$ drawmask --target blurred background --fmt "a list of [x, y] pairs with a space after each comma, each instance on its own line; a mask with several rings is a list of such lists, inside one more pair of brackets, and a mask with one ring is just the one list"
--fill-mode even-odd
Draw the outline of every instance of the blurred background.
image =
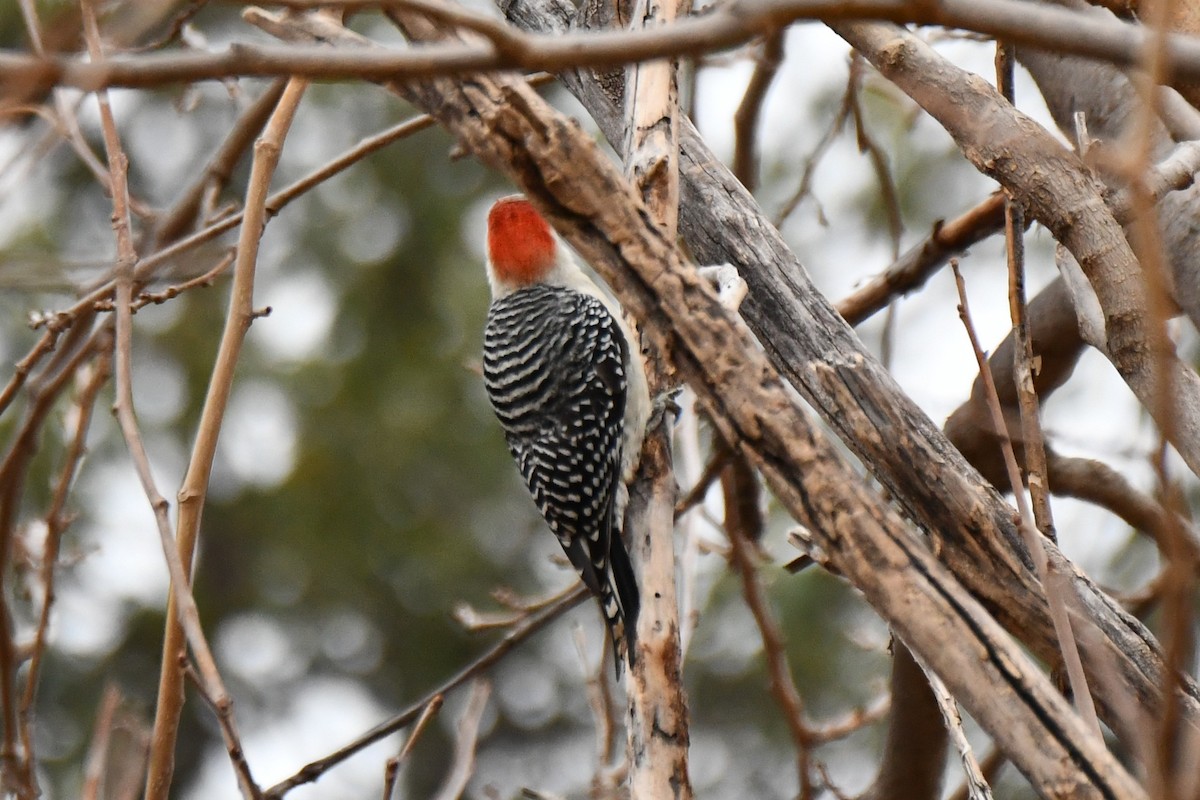
[[[411, 703], [499, 638], [498, 632], [469, 633], [452, 615], [458, 605], [494, 612], [497, 587], [537, 598], [575, 582], [521, 484], [484, 395], [477, 367], [488, 294], [483, 272], [483, 217], [493, 198], [514, 191], [434, 128], [404, 138], [299, 198], [268, 223], [260, 254], [255, 304], [272, 309], [250, 329], [224, 426], [203, 522], [195, 585], [202, 618], [232, 695], [249, 762], [259, 783], [270, 786]], [[767, 95], [760, 129], [759, 202], [780, 227], [825, 294], [839, 299], [946, 218], [979, 203], [995, 187], [961, 159], [949, 137], [869, 69], [858, 83], [861, 119], [841, 125], [817, 162], [812, 159], [842, 108], [851, 69], [846, 44], [820, 25], [799, 25], [788, 31], [784, 66]], [[35, 726], [45, 797], [77, 797], [101, 696], [109, 685], [121, 691], [118, 733], [134, 748], [153, 716], [168, 582], [154, 521], [113, 417], [111, 383], [101, 394], [69, 510], [78, 516], [64, 537]], [[686, 558], [686, 681], [692, 709], [692, 776], [698, 795], [713, 798], [794, 796], [797, 783], [788, 728], [768, 693], [759, 635], [724, 556], [719, 489], [679, 525]], [[63, 308], [110, 267], [115, 253], [110, 199], [77, 153], [45, 118], [11, 111], [0, 127], [0, 362], [11, 366], [34, 345], [30, 313]], [[585, 795], [596, 767], [595, 723], [583, 685], [597, 671], [608, 679], [598, 614], [589, 602], [543, 631], [497, 666], [468, 797], [513, 797], [523, 786], [558, 795]], [[764, 496], [769, 522], [763, 575], [810, 718], [818, 723], [877, 706], [886, 694], [888, 634], [885, 627], [845, 584], [815, 568], [789, 575], [788, 519]], [[135, 314], [134, 387], [137, 410], [160, 489], [173, 502], [186, 465], [228, 301], [228, 276]], [[113, 93], [114, 111], [131, 166], [131, 192], [149, 210], [169, 206], [267, 82], [245, 80]], [[860, 333], [922, 407], [939, 422], [965, 398], [976, 371], [947, 272], [861, 327]], [[1087, 355], [1074, 382], [1050, 401], [1046, 425], [1061, 451], [1104, 458], [1147, 487], [1153, 435], [1121, 381], [1099, 357]], [[312, 86], [287, 139], [274, 186], [284, 186], [415, 111], [375, 86], [350, 82]], [[76, 412], [70, 390], [52, 408], [19, 506], [17, 555], [6, 580], [18, 642], [32, 637], [43, 596], [37, 572], [47, 504]], [[1057, 500], [1056, 513], [1065, 551], [1103, 584], [1133, 587], [1153, 569], [1153, 550], [1114, 519], [1093, 509]], [[759, 50], [751, 46], [685, 65], [685, 99], [715, 152], [732, 157], [732, 120]], [[177, 797], [235, 797], [237, 787], [211, 712], [190, 692], [178, 747]], [[995, 345], [1009, 327], [1001, 240], [990, 240], [962, 260], [976, 322], [986, 347]], [[443, 780], [465, 691], [454, 694], [403, 770], [401, 796], [428, 797]], [[300, 799], [379, 796], [385, 762], [400, 746], [393, 736], [288, 796]], [[860, 791], [871, 779], [883, 728], [870, 725], [816, 752], [841, 790]], [[208, 3], [185, 25], [182, 42], [193, 47], [267, 38], [240, 21], [238, 4]], [[123, 3], [105, 17], [106, 34], [145, 42], [164, 35], [182, 3], [145, 4], [158, 13], [131, 21], [138, 3]], [[698, 478], [712, 441], [685, 394], [675, 457], [684, 491]], [[78, 48], [78, 11], [72, 3], [38, 2], [43, 28], [59, 49]], [[231, 234], [175, 262], [159, 289], [210, 269], [236, 239]], [[992, 43], [941, 37], [937, 47], [992, 81]], [[64, 90], [54, 102], [75, 111], [83, 138], [103, 158], [95, 98]], [[1030, 294], [1054, 275], [1051, 238], [1036, 227], [1029, 233]], [[890, 217], [878, 173], [858, 145], [864, 135], [877, 143], [896, 191], [899, 227]], [[10, 3], [0, 9], [0, 47], [30, 49], [20, 12]], [[380, 40], [397, 38], [381, 18], [364, 12], [353, 26]], [[244, 158], [218, 205], [239, 204], [249, 164]], [[1047, 120], [1032, 84], [1021, 77], [1017, 105]], [[542, 90], [555, 105], [595, 128], [563, 89]], [[0, 416], [0, 433], [9, 441], [24, 412], [20, 400]], [[581, 659], [572, 628], [582, 629], [587, 646]], [[1008, 773], [1008, 797], [1027, 791]], [[807, 172], [811, 191], [794, 202]]]

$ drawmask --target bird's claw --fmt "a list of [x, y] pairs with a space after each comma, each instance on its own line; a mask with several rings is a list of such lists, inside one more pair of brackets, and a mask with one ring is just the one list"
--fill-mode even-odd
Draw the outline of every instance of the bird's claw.
[[674, 417], [672, 423], [678, 420], [681, 412], [677, 399], [682, 391], [682, 385], [665, 391], [657, 395], [652, 401], [652, 407], [647, 427], [651, 429], [655, 429], [666, 421], [666, 416], [669, 411]]

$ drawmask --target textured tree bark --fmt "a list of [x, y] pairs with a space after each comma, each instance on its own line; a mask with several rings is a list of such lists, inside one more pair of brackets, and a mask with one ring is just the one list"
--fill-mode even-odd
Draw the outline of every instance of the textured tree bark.
[[[643, 467], [630, 492], [639, 495], [634, 514], [627, 516], [632, 548], [641, 566], [643, 609], [638, 625], [638, 662], [631, 667], [627, 685], [629, 708], [627, 724], [631, 800], [690, 800], [693, 796], [688, 766], [690, 740], [688, 707], [682, 681], [682, 655], [677, 594], [674, 525], [676, 483], [672, 460], [670, 420], [664, 419], [647, 431]], [[672, 241], [676, 236], [679, 188], [677, 123], [678, 95], [674, 61], [665, 60], [632, 65], [629, 69], [627, 116], [631, 120], [625, 147], [627, 173], [658, 228]], [[675, 19], [673, 0], [638, 0], [634, 5], [630, 28], [649, 28]], [[671, 388], [671, 367], [657, 347], [647, 347], [647, 375], [652, 396], [661, 396]]]
[[[709, 288], [683, 263], [676, 248], [649, 219], [637, 196], [579, 127], [558, 115], [522, 82], [503, 77], [472, 76], [461, 81], [434, 79], [399, 87], [408, 98], [439, 118], [482, 160], [508, 173], [563, 235], [616, 289], [623, 301], [706, 404], [721, 432], [747, 455], [791, 513], [809, 526], [835, 565], [858, 587], [901, 636], [945, 681], [962, 703], [1012, 756], [1018, 767], [1050, 796], [1140, 798], [1145, 794], [1098, 740], [1093, 740], [1049, 681], [907, 529], [898, 515], [871, 493], [809, 421], [793, 393], [770, 366], [739, 322], [723, 309]], [[817, 367], [838, 384], [835, 370]]]
[[[977, 168], [1000, 181], [1031, 216], [1043, 224], [1072, 254], [1087, 276], [1104, 311], [1107, 335], [1107, 356], [1194, 472], [1200, 475], [1200, 377], [1177, 357], [1149, 309], [1149, 302], [1138, 264], [1119, 224], [1104, 202], [1101, 188], [1081, 161], [1034, 122], [1008, 105], [991, 86], [955, 67], [932, 51], [923, 41], [894, 25], [863, 23], [836, 23], [831, 27], [942, 124], [955, 139], [963, 153]], [[1169, 372], [1160, 382], [1157, 371], [1160, 367]], [[1164, 385], [1174, 390], [1163, 398]], [[1023, 157], [1013, 158], [1018, 149]]]
[[[1123, 73], [1109, 65], [1028, 48], [1019, 48], [1017, 56], [1036, 82], [1056, 122], [1065, 135], [1074, 137], [1075, 111], [1085, 114], [1089, 136], [1102, 143], [1115, 144], [1125, 135], [1140, 106], [1136, 93]], [[1159, 202], [1158, 210], [1163, 244], [1171, 270], [1173, 299], [1194, 324], [1200, 327], [1200, 270], [1195, 269], [1200, 256], [1200, 227], [1195, 222], [1200, 204], [1200, 185], [1169, 194]], [[1172, 137], [1163, 125], [1156, 125], [1153, 133], [1156, 157], [1164, 156], [1172, 144]]]
[[631, 549], [647, 560], [640, 565], [643, 582], [637, 661], [628, 671], [629, 713], [626, 721], [632, 800], [688, 800], [693, 797], [688, 768], [689, 712], [683, 688], [678, 605], [675, 597], [673, 532], [676, 489], [670, 447], [669, 414], [648, 432], [639, 476], [631, 488], [627, 518]]
[[[1012, 509], [980, 476], [869, 353], [814, 286], [778, 232], [685, 119], [680, 130], [681, 178], [681, 234], [700, 263], [734, 263], [751, 290], [740, 312], [775, 367], [781, 371], [905, 511], [932, 539], [935, 554], [1002, 624], [1042, 658], [1054, 659], [1057, 645], [1042, 596], [1017, 532]], [[1152, 635], [1070, 564], [1064, 564], [1098, 632], [1081, 642], [1104, 720], [1121, 731], [1121, 712], [1129, 701], [1150, 709], [1158, 707], [1163, 679], [1163, 657]], [[523, 0], [504, 6], [505, 14], [518, 25], [552, 31], [568, 30], [575, 10], [562, 0]], [[560, 75], [608, 136], [624, 130], [620, 112], [591, 75], [575, 72]], [[1189, 681], [1182, 687], [1189, 723], [1200, 728], [1200, 691]], [[1025, 151], [1019, 138], [1005, 141], [1006, 158], [1037, 161], [1038, 153]], [[625, 298], [625, 277], [613, 276], [613, 287]], [[1049, 557], [1066, 562], [1052, 545]]]
[[[392, 87], [433, 114], [481, 159], [506, 173], [610, 284], [707, 405], [718, 428], [751, 460], [789, 511], [811, 528], [816, 543], [997, 741], [1018, 767], [1049, 796], [1144, 797], [1142, 790], [1083, 726], [1048, 680], [878, 496], [873, 494], [809, 420], [790, 386], [783, 382], [738, 320], [728, 313], [653, 224], [627, 183], [588, 137], [514, 77], [469, 75], [459, 79], [429, 78]], [[684, 231], [743, 268], [752, 292], [747, 318], [753, 324], [772, 324], [779, 337], [758, 337], [830, 419], [910, 512], [933, 535], [938, 554], [1038, 652], [1053, 653], [1056, 642], [1016, 537], [1011, 512], [859, 346], [840, 319], [810, 286], [790, 253], [719, 164], [695, 162], [705, 151], [693, 131], [684, 126], [685, 192], [696, 191], [700, 207], [685, 200], [683, 208], [706, 223], [705, 231]], [[1080, 574], [1073, 575], [1089, 616], [1100, 625], [1089, 648], [1095, 660], [1122, 680], [1098, 681], [1111, 699], [1153, 707], [1162, 665], [1150, 636]], [[1195, 687], [1187, 684], [1186, 713], [1195, 720]], [[1048, 547], [1056, 568], [1071, 574], [1073, 567]], [[781, 347], [799, 357], [780, 360]]]
[[[1018, 57], [1032, 75], [1065, 137], [1076, 138], [1075, 112], [1083, 112], [1089, 138], [1102, 156], [1092, 160], [1103, 169], [1105, 152], [1121, 141], [1142, 105], [1125, 75], [1111, 65], [1030, 48], [1019, 48]], [[1193, 531], [1106, 466], [1090, 460], [1072, 459], [1050, 452], [1049, 485], [1054, 494], [1083, 498], [1101, 505], [1164, 545], [1170, 526], [1187, 529], [1188, 537], [1182, 541], [1194, 560], [1198, 551]], [[1034, 344], [1042, 371], [1037, 383], [1038, 394], [1044, 399], [1068, 377], [1084, 345], [1071, 293], [1060, 278], [1049, 285], [1029, 306]], [[1200, 273], [1194, 266], [1200, 256], [1200, 227], [1194, 223], [1200, 204], [1200, 187], [1193, 186], [1166, 194], [1158, 203], [1161, 241], [1171, 271], [1173, 300], [1195, 322], [1200, 321]], [[947, 436], [990, 481], [1003, 485], [996, 435], [984, 418], [981, 386], [977, 383], [969, 399], [952, 414], [946, 424]], [[1152, 132], [1155, 160], [1164, 159], [1173, 144], [1171, 140], [1200, 138], [1200, 112], [1174, 103], [1165, 116], [1174, 129], [1156, 123]], [[1011, 363], [1012, 341], [1009, 335], [994, 351], [989, 366], [1005, 407], [1016, 410]], [[1104, 350], [1103, 319], [1098, 315], [1087, 340]], [[1009, 432], [1021, 458], [1019, 429], [1010, 424]], [[1115, 190], [1125, 182], [1118, 176], [1109, 176]], [[1128, 223], [1128, 208], [1117, 219]], [[1067, 3], [1076, 9], [1087, 8], [1081, 3]], [[1167, 92], [1162, 101], [1172, 101]]]

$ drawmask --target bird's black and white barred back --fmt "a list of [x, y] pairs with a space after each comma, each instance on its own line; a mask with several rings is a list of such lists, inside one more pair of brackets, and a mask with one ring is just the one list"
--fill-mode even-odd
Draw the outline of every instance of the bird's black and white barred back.
[[594, 296], [565, 287], [536, 283], [497, 298], [490, 306], [484, 337], [483, 377], [489, 399], [504, 430], [508, 446], [539, 509], [587, 586], [598, 597], [615, 647], [618, 675], [622, 661], [632, 657], [639, 602], [636, 580], [621, 536], [616, 504], [622, 477], [622, 433], [627, 401], [629, 352], [625, 337], [606, 305]]

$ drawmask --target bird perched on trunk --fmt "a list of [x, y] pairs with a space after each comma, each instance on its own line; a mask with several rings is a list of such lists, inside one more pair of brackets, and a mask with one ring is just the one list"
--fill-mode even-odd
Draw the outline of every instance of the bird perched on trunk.
[[484, 333], [483, 372], [486, 391], [505, 433], [507, 445], [539, 510], [586, 585], [598, 599], [612, 639], [618, 677], [624, 659], [633, 664], [636, 623], [640, 604], [637, 582], [621, 533], [626, 487], [636, 467], [650, 411], [647, 383], [638, 338], [624, 319], [618, 305], [591, 280], [534, 207], [521, 196], [497, 200], [488, 216], [487, 273], [493, 296]]

